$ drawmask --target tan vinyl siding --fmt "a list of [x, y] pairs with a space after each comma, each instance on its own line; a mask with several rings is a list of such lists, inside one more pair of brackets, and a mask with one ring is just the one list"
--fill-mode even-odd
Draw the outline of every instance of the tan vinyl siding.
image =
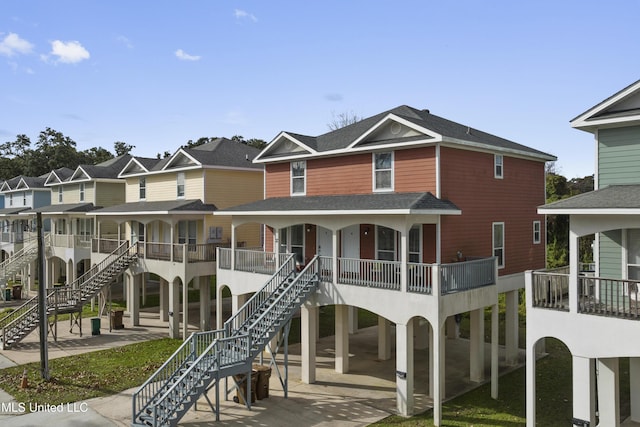
[[[117, 205], [125, 203], [125, 186], [124, 181], [121, 183], [113, 183], [99, 182], [95, 183], [97, 189], [95, 193], [95, 205], [98, 206], [105, 207]], [[86, 195], [84, 200], [87, 200]]]
[[624, 128], [602, 129], [598, 131], [598, 170], [599, 188], [619, 184], [640, 184], [640, 168], [637, 166], [640, 162], [640, 127], [622, 127]]
[[[193, 171], [185, 171], [185, 199], [191, 200], [192, 199], [200, 199], [202, 200], [204, 196], [203, 191], [203, 180], [204, 170], [195, 170]], [[177, 175], [176, 177], [176, 187], [177, 185]]]
[[213, 204], [219, 209], [223, 209], [234, 206], [254, 201], [263, 199], [263, 171], [247, 171], [227, 170], [207, 169], [205, 176], [205, 196], [204, 203]]
[[[173, 171], [161, 174], [151, 174], [146, 176], [146, 201], [156, 201], [177, 200], [177, 180], [178, 172]], [[185, 194], [184, 199], [188, 200], [197, 199], [202, 199], [203, 196], [202, 185], [203, 180], [202, 175], [202, 170], [193, 170], [191, 171], [184, 171], [185, 177]], [[139, 182], [137, 178], [131, 179], [131, 183], [128, 187], [127, 193], [128, 201], [134, 202], [139, 200]]]

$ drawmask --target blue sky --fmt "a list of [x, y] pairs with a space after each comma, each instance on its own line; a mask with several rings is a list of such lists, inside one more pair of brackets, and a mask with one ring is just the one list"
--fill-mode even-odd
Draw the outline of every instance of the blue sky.
[[406, 104], [558, 156], [558, 171], [570, 178], [594, 173], [594, 147], [592, 135], [569, 127], [571, 119], [639, 78], [640, 1], [379, 1], [375, 0], [271, 1], [38, 1], [4, 0], [0, 12], [0, 142], [12, 141], [21, 133], [36, 141], [39, 133], [48, 126], [75, 140], [81, 150], [99, 145], [111, 151], [116, 140], [134, 145], [133, 155], [151, 157], [203, 136], [242, 136], [270, 141], [282, 130], [311, 135], [325, 134], [335, 114], [346, 113], [367, 117]]

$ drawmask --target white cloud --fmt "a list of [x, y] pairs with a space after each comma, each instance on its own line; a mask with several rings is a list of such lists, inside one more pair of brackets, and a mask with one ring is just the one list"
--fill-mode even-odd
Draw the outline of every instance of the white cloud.
[[254, 22], [257, 22], [258, 20], [254, 15], [247, 12], [243, 10], [238, 9], [234, 9], [234, 16], [238, 19], [248, 19]]
[[77, 63], [90, 58], [90, 53], [77, 41], [72, 41], [64, 42], [56, 39], [55, 41], [51, 42], [52, 48], [51, 55], [58, 57], [57, 62], [68, 63]]
[[175, 53], [176, 57], [182, 60], [189, 61], [197, 61], [201, 59], [201, 56], [192, 55], [188, 54], [181, 49], [178, 49]]
[[10, 33], [0, 41], [0, 54], [11, 57], [17, 54], [27, 54], [31, 52], [33, 48], [32, 44], [26, 40], [21, 38], [15, 33]]

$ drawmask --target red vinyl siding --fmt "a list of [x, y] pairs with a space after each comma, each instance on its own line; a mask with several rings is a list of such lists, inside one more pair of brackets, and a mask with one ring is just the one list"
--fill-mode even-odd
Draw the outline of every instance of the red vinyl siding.
[[435, 194], [436, 190], [435, 147], [422, 147], [419, 148], [394, 151], [394, 188], [396, 192], [430, 192]]
[[307, 162], [307, 196], [322, 195], [353, 194], [363, 194], [371, 192], [372, 184], [372, 158], [370, 153], [365, 154], [347, 155], [346, 156], [309, 160]]
[[511, 274], [537, 268], [543, 268], [545, 264], [545, 250], [544, 243], [533, 245], [533, 221], [537, 220], [541, 221], [543, 237], [545, 232], [544, 216], [536, 214], [537, 206], [545, 204], [544, 163], [504, 156], [504, 179], [494, 179], [494, 154], [475, 152], [442, 147], [441, 152], [441, 180], [442, 198], [451, 201], [463, 211], [461, 216], [444, 216], [441, 223], [442, 251], [442, 263], [454, 261], [457, 250], [462, 251], [464, 256], [492, 256], [492, 222], [505, 222], [505, 267], [499, 271], [501, 275]]

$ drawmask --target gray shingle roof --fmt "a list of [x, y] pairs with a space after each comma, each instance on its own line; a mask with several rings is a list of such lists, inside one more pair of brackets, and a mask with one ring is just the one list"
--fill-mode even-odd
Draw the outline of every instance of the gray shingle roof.
[[577, 210], [584, 209], [636, 209], [640, 208], [640, 185], [614, 185], [597, 190], [585, 193], [569, 198], [557, 201], [540, 207], [545, 210], [558, 210], [573, 209]]
[[237, 206], [221, 210], [220, 212], [261, 212], [274, 211], [278, 212], [297, 211], [365, 211], [402, 210], [431, 210], [456, 212], [460, 210], [450, 201], [438, 199], [428, 191], [424, 193], [384, 193], [353, 195], [339, 195], [271, 198]]
[[162, 201], [143, 201], [127, 203], [103, 208], [92, 211], [92, 214], [117, 214], [138, 213], [142, 212], [151, 214], [156, 213], [160, 214], [165, 213], [175, 213], [195, 211], [200, 211], [204, 213], [217, 210], [216, 206], [212, 204], [205, 204], [199, 200], [184, 200]]
[[534, 155], [555, 158], [555, 157], [543, 152], [523, 145], [435, 115], [426, 110], [419, 110], [409, 106], [403, 105], [386, 111], [344, 127], [315, 137], [296, 134], [287, 132], [289, 134], [296, 137], [299, 141], [320, 152], [334, 150], [345, 149], [387, 115], [393, 114], [409, 121], [417, 125], [433, 131], [445, 137], [482, 144], [503, 149], [513, 150]]
[[101, 178], [116, 179], [121, 171], [133, 156], [127, 154], [125, 155], [119, 156], [96, 165], [80, 165], [81, 168], [88, 174], [90, 178], [95, 179]]
[[213, 166], [238, 167], [245, 168], [262, 169], [263, 165], [255, 164], [251, 161], [260, 153], [261, 150], [238, 141], [234, 141], [224, 138], [219, 138], [213, 141], [191, 149], [187, 148], [183, 150], [204, 165]]
[[43, 213], [77, 213], [88, 212], [99, 208], [101, 207], [96, 207], [91, 203], [76, 203], [74, 204], [60, 204], [43, 206], [38, 208], [32, 209], [21, 213], [27, 214], [40, 212]]
[[5, 216], [14, 215], [26, 210], [30, 208], [26, 207], [8, 207], [10, 208], [6, 208], [0, 209], [0, 216]]

